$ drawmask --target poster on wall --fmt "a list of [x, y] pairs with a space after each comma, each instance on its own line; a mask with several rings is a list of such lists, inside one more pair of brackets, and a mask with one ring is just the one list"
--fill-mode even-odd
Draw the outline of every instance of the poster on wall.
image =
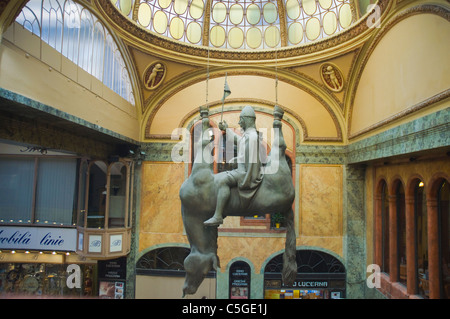
[[121, 299], [125, 298], [126, 267], [126, 257], [121, 257], [116, 259], [108, 260], [104, 260], [98, 261], [99, 294], [99, 298], [110, 299]]
[[230, 291], [229, 295], [230, 299], [250, 299], [250, 274], [251, 270], [248, 264], [241, 261], [239, 261], [232, 264], [230, 268], [229, 277], [229, 283]]
[[125, 282], [121, 281], [100, 281], [99, 284], [99, 297], [103, 299], [124, 299], [125, 295]]

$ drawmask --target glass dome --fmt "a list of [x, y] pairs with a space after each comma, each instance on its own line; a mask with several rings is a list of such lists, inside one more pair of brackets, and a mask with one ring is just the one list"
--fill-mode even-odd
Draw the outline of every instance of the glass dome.
[[196, 45], [201, 45], [224, 49], [267, 49], [306, 44], [335, 34], [351, 26], [356, 20], [356, 16], [353, 1], [347, 0], [112, 0], [112, 2], [121, 13], [142, 27], [154, 33], [176, 40]]

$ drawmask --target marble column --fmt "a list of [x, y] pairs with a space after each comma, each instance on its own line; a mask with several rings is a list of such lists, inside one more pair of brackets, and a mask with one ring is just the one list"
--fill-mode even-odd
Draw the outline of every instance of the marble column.
[[138, 253], [139, 242], [138, 225], [140, 207], [141, 187], [141, 175], [142, 167], [140, 164], [134, 163], [134, 168], [133, 172], [134, 174], [133, 189], [132, 202], [130, 214], [131, 214], [132, 222], [131, 226], [130, 251], [127, 257], [127, 270], [126, 285], [125, 289], [126, 293], [126, 299], [135, 299], [136, 270], [136, 265], [137, 261], [136, 257]]
[[345, 217], [344, 228], [344, 254], [347, 277], [347, 299], [365, 298], [366, 276], [366, 233], [365, 229], [366, 225], [365, 202], [365, 166], [361, 165], [347, 165], [345, 168], [344, 191], [344, 210]]

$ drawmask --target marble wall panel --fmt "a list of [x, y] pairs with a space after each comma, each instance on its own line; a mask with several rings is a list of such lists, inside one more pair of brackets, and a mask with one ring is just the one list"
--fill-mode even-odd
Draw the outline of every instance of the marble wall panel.
[[179, 198], [179, 190], [184, 179], [184, 164], [166, 163], [144, 162], [142, 166], [141, 210], [139, 223], [140, 239], [140, 250], [150, 246], [164, 242], [170, 242], [169, 237], [175, 237], [170, 240], [177, 241], [185, 241], [182, 235], [183, 230], [183, 226], [181, 214], [181, 202]]
[[300, 236], [319, 236], [323, 237], [332, 236], [342, 236], [342, 189], [343, 185], [342, 174], [342, 165], [300, 165], [300, 223]]

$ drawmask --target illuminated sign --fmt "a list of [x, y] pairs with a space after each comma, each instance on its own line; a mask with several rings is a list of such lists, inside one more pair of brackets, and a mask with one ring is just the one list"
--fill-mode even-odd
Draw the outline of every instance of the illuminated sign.
[[0, 228], [0, 249], [37, 250], [68, 251], [75, 251], [76, 245], [76, 229], [72, 228], [61, 228], [39, 227], [22, 227], [4, 226]]

